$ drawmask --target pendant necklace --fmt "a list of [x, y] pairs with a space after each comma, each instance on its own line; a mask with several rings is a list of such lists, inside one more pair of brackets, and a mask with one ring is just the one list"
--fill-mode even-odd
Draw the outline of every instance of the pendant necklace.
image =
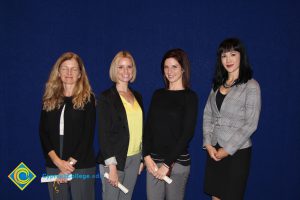
[[230, 88], [235, 85], [235, 84], [237, 80], [237, 79], [233, 81], [232, 84], [227, 84], [226, 81], [223, 83], [223, 87], [227, 89]]

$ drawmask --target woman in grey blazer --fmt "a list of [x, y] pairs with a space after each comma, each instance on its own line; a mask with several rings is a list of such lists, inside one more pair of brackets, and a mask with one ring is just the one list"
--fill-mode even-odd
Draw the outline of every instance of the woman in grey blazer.
[[260, 88], [258, 82], [252, 78], [252, 72], [251, 67], [248, 61], [246, 52], [244, 47], [240, 40], [235, 38], [230, 38], [223, 41], [218, 48], [217, 55], [216, 69], [213, 81], [213, 87], [208, 98], [204, 111], [203, 122], [203, 146], [207, 151], [207, 157], [204, 188], [205, 193], [211, 195], [213, 200], [242, 200], [246, 186], [250, 164], [251, 152], [251, 136], [256, 130], [258, 123], [261, 106]]

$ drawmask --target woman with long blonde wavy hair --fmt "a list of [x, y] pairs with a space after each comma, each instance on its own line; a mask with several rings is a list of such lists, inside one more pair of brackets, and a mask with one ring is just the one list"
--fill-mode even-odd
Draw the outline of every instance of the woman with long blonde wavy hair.
[[64, 94], [64, 90], [63, 83], [60, 77], [59, 69], [61, 65], [64, 61], [73, 59], [77, 61], [80, 73], [80, 78], [76, 84], [73, 91], [73, 97], [74, 108], [78, 109], [79, 108], [83, 108], [84, 104], [88, 101], [90, 101], [90, 97], [92, 93], [88, 78], [85, 69], [82, 59], [76, 54], [71, 52], [67, 52], [60, 56], [54, 65], [51, 72], [48, 80], [46, 86], [45, 92], [43, 98], [43, 109], [49, 111], [55, 108], [59, 108], [63, 100]]
[[[59, 175], [57, 181], [53, 183], [48, 183], [49, 194], [51, 199], [83, 199], [94, 199], [94, 189], [95, 179], [90, 178], [95, 175], [95, 157], [93, 147], [94, 132], [96, 111], [95, 110], [95, 99], [91, 89], [82, 59], [76, 54], [72, 52], [66, 52], [59, 57], [53, 67], [46, 85], [45, 92], [43, 96], [43, 103], [40, 121], [40, 138], [46, 162], [46, 170], [48, 175]], [[66, 180], [66, 175], [71, 174], [80, 174], [79, 178], [74, 178], [70, 181]], [[90, 177], [87, 179], [82, 179], [82, 177]]]

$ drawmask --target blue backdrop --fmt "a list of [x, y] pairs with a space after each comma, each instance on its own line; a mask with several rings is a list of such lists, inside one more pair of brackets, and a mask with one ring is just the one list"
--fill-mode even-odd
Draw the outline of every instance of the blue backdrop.
[[[95, 94], [111, 86], [108, 73], [111, 60], [119, 50], [126, 49], [132, 53], [136, 61], [138, 69], [137, 81], [131, 86], [142, 93], [147, 111], [153, 90], [163, 86], [160, 70], [160, 62], [164, 52], [171, 48], [179, 47], [188, 52], [192, 67], [192, 87], [198, 94], [200, 101], [198, 122], [195, 135], [190, 146], [192, 158], [191, 173], [186, 192], [186, 199], [210, 199], [202, 192], [205, 160], [206, 155], [202, 148], [202, 116], [204, 107], [210, 88], [215, 60], [217, 46], [224, 38], [234, 36], [241, 38], [246, 45], [254, 71], [254, 76], [260, 84], [262, 92], [262, 111], [258, 129], [253, 136], [254, 148], [250, 175], [245, 200], [286, 199], [295, 199], [300, 197], [300, 150], [299, 83], [300, 68], [298, 59], [300, 40], [299, 0], [272, 1], [255, 0], [247, 1], [218, 1], [214, 0], [174, 1], [121, 1], [105, 0], [67, 1], [11, 0], [0, 3], [0, 45], [1, 55], [0, 119], [1, 123], [0, 148], [0, 183], [1, 199], [48, 199], [47, 186], [39, 182], [41, 176], [44, 172], [44, 161], [38, 134], [39, 117], [44, 86], [55, 60], [65, 51], [74, 51], [83, 58]], [[20, 162], [24, 162], [38, 177], [22, 191], [6, 177]], [[134, 199], [145, 199], [145, 171], [139, 178], [134, 194]], [[100, 199], [100, 180], [97, 179], [97, 199]], [[99, 147], [96, 133], [95, 150]]]

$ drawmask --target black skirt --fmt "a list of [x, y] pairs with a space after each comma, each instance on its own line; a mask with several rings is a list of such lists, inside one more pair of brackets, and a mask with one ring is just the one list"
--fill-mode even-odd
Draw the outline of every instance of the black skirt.
[[[214, 196], [222, 199], [223, 200], [242, 200], [245, 192], [250, 165], [251, 155], [251, 147], [239, 150], [232, 156], [228, 156], [220, 161], [214, 161], [207, 153], [207, 159], [205, 173], [204, 192], [211, 196]], [[217, 143], [216, 149], [221, 148]]]

